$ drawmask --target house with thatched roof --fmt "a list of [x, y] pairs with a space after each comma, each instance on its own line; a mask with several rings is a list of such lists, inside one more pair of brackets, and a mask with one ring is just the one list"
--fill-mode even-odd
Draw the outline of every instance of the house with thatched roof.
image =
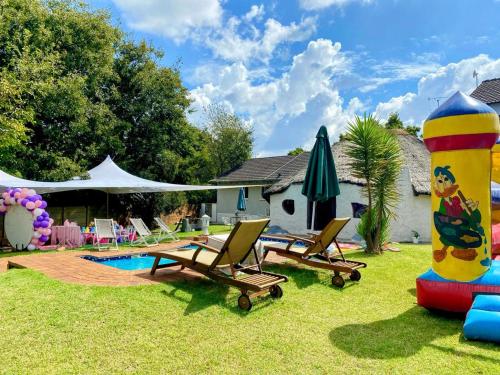
[[245, 161], [242, 165], [227, 172], [210, 182], [218, 185], [231, 186], [235, 186], [235, 188], [217, 190], [217, 196], [216, 213], [212, 215], [212, 219], [219, 223], [226, 222], [235, 216], [239, 192], [241, 186], [245, 186], [246, 211], [239, 214], [248, 218], [265, 217], [270, 217], [270, 208], [269, 197], [264, 194], [267, 189], [281, 180], [294, 176], [300, 171], [306, 167], [309, 159], [309, 153], [305, 152], [295, 156], [290, 155], [269, 157], [255, 158]]
[[[403, 153], [404, 161], [398, 184], [400, 193], [400, 199], [397, 209], [398, 218], [391, 223], [391, 241], [411, 241], [413, 231], [417, 232], [420, 236], [421, 241], [430, 241], [430, 232], [431, 228], [430, 219], [431, 206], [430, 193], [430, 154], [420, 139], [403, 131], [398, 131], [397, 136]], [[271, 223], [277, 225], [293, 233], [306, 233], [306, 218], [310, 209], [306, 197], [301, 194], [306, 168], [305, 167], [294, 175], [282, 179], [273, 184], [265, 193], [269, 198]], [[342, 239], [348, 240], [356, 235], [356, 227], [360, 219], [356, 213], [357, 208], [367, 203], [362, 190], [365, 181], [354, 177], [350, 168], [350, 161], [346, 152], [348, 145], [348, 141], [340, 141], [331, 146], [340, 185], [340, 193], [336, 201], [336, 217], [351, 217], [351, 221], [341, 234]]]
[[[296, 156], [281, 156], [250, 159], [241, 166], [224, 174], [213, 181], [219, 185], [235, 185], [235, 189], [217, 190], [217, 222], [224, 222], [223, 218], [235, 215], [239, 186], [250, 186], [244, 189], [247, 200], [247, 217], [266, 216], [271, 217], [271, 225], [276, 225], [292, 233], [307, 233], [307, 217], [311, 215], [311, 205], [301, 193], [309, 156], [308, 151]], [[419, 233], [421, 241], [430, 241], [430, 214], [431, 210], [430, 191], [430, 154], [420, 139], [403, 131], [398, 131], [397, 135], [404, 157], [404, 162], [399, 181], [400, 200], [397, 209], [398, 218], [391, 223], [391, 240], [396, 241], [412, 241], [412, 231]], [[350, 241], [355, 235], [359, 217], [358, 209], [366, 204], [366, 199], [363, 194], [364, 181], [354, 177], [350, 168], [350, 161], [346, 153], [348, 141], [339, 141], [331, 146], [340, 185], [340, 194], [336, 200], [336, 217], [350, 217], [351, 221], [341, 234], [341, 239]]]

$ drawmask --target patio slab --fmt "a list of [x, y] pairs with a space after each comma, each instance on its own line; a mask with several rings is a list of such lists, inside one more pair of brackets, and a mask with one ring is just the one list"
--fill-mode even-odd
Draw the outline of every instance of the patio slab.
[[[29, 268], [42, 273], [51, 278], [69, 283], [99, 286], [121, 286], [150, 285], [159, 283], [200, 278], [202, 274], [186, 269], [177, 273], [180, 267], [175, 267], [157, 270], [154, 276], [149, 275], [149, 269], [145, 270], [127, 271], [83, 259], [81, 257], [85, 255], [91, 255], [97, 257], [108, 257], [129, 254], [145, 253], [152, 250], [167, 250], [189, 244], [190, 241], [183, 240], [178, 242], [167, 243], [151, 248], [124, 249], [120, 251], [107, 251], [103, 252], [89, 251], [65, 251], [42, 254], [37, 254], [4, 258], [0, 260], [0, 273], [10, 268]], [[272, 262], [282, 262], [282, 258], [268, 256], [268, 260]]]

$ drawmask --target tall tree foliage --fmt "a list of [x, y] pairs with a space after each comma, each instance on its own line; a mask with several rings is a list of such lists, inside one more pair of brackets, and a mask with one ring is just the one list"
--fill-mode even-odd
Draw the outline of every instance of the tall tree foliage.
[[363, 188], [368, 201], [368, 206], [358, 228], [358, 232], [364, 237], [367, 245], [367, 252], [380, 252], [383, 244], [387, 238], [389, 229], [389, 220], [395, 216], [395, 210], [398, 199], [397, 181], [402, 165], [402, 156], [400, 147], [395, 135], [385, 129], [381, 125], [374, 117], [365, 115], [363, 118], [356, 116], [353, 122], [349, 123], [346, 139], [350, 142], [347, 153], [351, 160], [350, 165], [354, 176], [367, 182]]
[[404, 130], [409, 134], [413, 135], [418, 138], [418, 134], [420, 131], [420, 127], [411, 125], [407, 126], [404, 125], [397, 112], [392, 112], [389, 116], [385, 124], [385, 128], [388, 129], [400, 129]]
[[[158, 63], [162, 53], [143, 43], [133, 43], [125, 39], [121, 31], [111, 24], [108, 13], [91, 10], [77, 1], [3, 0], [0, 7], [0, 120], [0, 168], [34, 179], [63, 180], [82, 174], [110, 154], [120, 166], [146, 178], [169, 182], [186, 183], [205, 182], [214, 177], [208, 146], [210, 137], [203, 131], [189, 124], [185, 117], [190, 105], [187, 89], [183, 86], [178, 68], [161, 67]], [[164, 200], [149, 194], [122, 198], [129, 207], [142, 207], [150, 213]]]
[[208, 133], [210, 142], [210, 152], [212, 153], [215, 171], [218, 176], [238, 166], [251, 157], [253, 142], [252, 129], [248, 126], [236, 115], [226, 110], [223, 106], [215, 104], [208, 107], [206, 111], [207, 119], [207, 123], [206, 132]]

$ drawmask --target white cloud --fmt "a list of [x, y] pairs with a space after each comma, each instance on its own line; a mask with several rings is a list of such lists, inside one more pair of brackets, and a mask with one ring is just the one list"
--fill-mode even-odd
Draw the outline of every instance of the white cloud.
[[254, 5], [252, 5], [250, 9], [243, 17], [244, 20], [248, 22], [252, 21], [254, 19], [261, 20], [264, 14], [264, 6], [262, 3], [260, 6]]
[[421, 125], [427, 116], [436, 108], [436, 100], [433, 98], [439, 98], [441, 102], [454, 93], [459, 90], [465, 93], [470, 94], [475, 87], [475, 79], [472, 75], [473, 71], [477, 70], [479, 74], [480, 80], [495, 78], [499, 76], [500, 68], [500, 59], [494, 60], [483, 54], [478, 55], [478, 56], [466, 59], [437, 68], [434, 72], [429, 73], [418, 80], [417, 92], [409, 92], [401, 96], [392, 98], [386, 102], [378, 104], [376, 111], [377, 116], [383, 119], [387, 117], [390, 112], [399, 112], [401, 119], [406, 122]]
[[249, 62], [253, 60], [267, 63], [272, 56], [274, 51], [281, 44], [307, 40], [316, 30], [316, 18], [312, 17], [305, 18], [298, 23], [293, 22], [288, 25], [284, 25], [272, 18], [267, 19], [264, 25], [264, 29], [261, 31], [253, 26], [243, 25], [240, 18], [232, 16], [224, 27], [216, 30], [206, 38], [204, 42], [206, 47], [210, 48], [215, 56], [228, 61], [238, 61]]
[[360, 2], [364, 4], [368, 4], [373, 2], [373, 0], [300, 0], [299, 3], [301, 8], [308, 10], [318, 10], [330, 7], [332, 6], [341, 7], [353, 2]]
[[145, 0], [141, 1], [133, 0], [112, 0], [120, 10], [124, 19], [131, 28], [141, 31], [165, 36], [179, 42], [184, 40], [189, 37], [191, 33], [202, 28], [209, 28], [218, 27], [221, 21], [223, 10], [219, 0]]
[[257, 154], [275, 154], [281, 152], [292, 145], [310, 146], [316, 132], [320, 125], [327, 125], [332, 139], [336, 137], [353, 114], [363, 109], [363, 105], [359, 99], [353, 97], [346, 106], [333, 82], [335, 77], [341, 75], [350, 68], [350, 61], [341, 51], [341, 45], [325, 39], [319, 39], [310, 42], [305, 50], [294, 57], [291, 64], [281, 76], [274, 78], [270, 77], [264, 81], [252, 79], [253, 71], [240, 62], [212, 69], [210, 83], [203, 84], [191, 91], [191, 96], [194, 101], [193, 108], [197, 110], [191, 117], [193, 121], [201, 123], [202, 108], [211, 103], [221, 103], [242, 116], [254, 125]]

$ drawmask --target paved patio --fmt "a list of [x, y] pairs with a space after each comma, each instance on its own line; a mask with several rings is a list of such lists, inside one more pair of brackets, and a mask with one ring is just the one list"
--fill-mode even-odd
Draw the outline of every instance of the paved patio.
[[[80, 258], [84, 255], [90, 255], [98, 257], [107, 257], [126, 254], [143, 253], [154, 250], [166, 250], [189, 244], [189, 241], [180, 241], [178, 242], [161, 244], [157, 247], [132, 249], [128, 248], [118, 251], [107, 251], [103, 252], [89, 251], [77, 251], [69, 250], [56, 252], [8, 257], [0, 259], [0, 272], [5, 271], [10, 268], [28, 268], [41, 272], [51, 278], [70, 283], [101, 286], [120, 286], [149, 285], [164, 282], [200, 278], [201, 274], [185, 269], [181, 272], [176, 272], [181, 268], [177, 266], [171, 268], [159, 269], [154, 276], [149, 275], [149, 270], [126, 271]], [[271, 255], [267, 258], [272, 262], [280, 262], [284, 260]]]

